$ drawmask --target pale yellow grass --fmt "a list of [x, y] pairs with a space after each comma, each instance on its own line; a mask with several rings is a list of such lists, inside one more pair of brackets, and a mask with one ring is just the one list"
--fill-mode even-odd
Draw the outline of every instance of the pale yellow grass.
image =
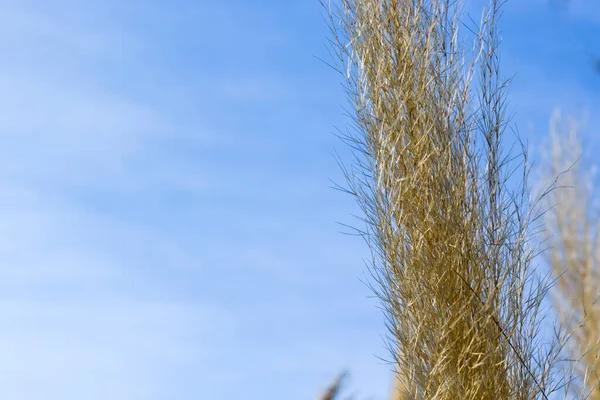
[[527, 399], [547, 398], [552, 390], [552, 371], [560, 344], [540, 345], [538, 312], [547, 287], [535, 278], [532, 263], [535, 250], [529, 233], [536, 216], [536, 205], [529, 202], [527, 154], [524, 149], [514, 159], [503, 150], [506, 124], [505, 93], [507, 86], [499, 74], [499, 1], [492, 1], [476, 33], [474, 50], [461, 46], [459, 10], [454, 0], [342, 0], [337, 7], [330, 4], [333, 39], [352, 109], [353, 127], [344, 139], [354, 151], [355, 161], [345, 169], [349, 191], [362, 207], [365, 227], [359, 230], [373, 252], [373, 286], [384, 307], [390, 333], [390, 349], [401, 383], [398, 392], [402, 399], [470, 400]]
[[575, 366], [576, 375], [579, 379], [572, 384], [573, 391], [582, 394], [591, 400], [600, 400], [598, 356], [600, 349], [600, 305], [598, 301], [600, 285], [599, 267], [600, 263], [600, 209], [598, 205], [598, 192], [594, 190], [592, 180], [592, 170], [584, 168], [581, 161], [583, 154], [582, 139], [579, 133], [578, 123], [573, 119], [565, 121], [558, 110], [553, 115], [550, 128], [551, 141], [547, 159], [547, 173], [550, 178], [558, 176], [557, 188], [548, 194], [549, 210], [544, 217], [548, 227], [547, 233], [548, 247], [547, 257], [557, 281], [554, 299], [554, 305], [564, 327], [572, 332], [568, 348], [571, 359], [578, 361]]

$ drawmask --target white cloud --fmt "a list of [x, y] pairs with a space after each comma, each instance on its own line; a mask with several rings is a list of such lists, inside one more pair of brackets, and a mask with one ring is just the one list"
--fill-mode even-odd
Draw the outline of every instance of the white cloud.
[[136, 398], [153, 399], [165, 398], [165, 387], [169, 386], [167, 370], [175, 373], [196, 367], [201, 373], [201, 365], [210, 363], [215, 357], [209, 345], [215, 345], [212, 330], [217, 328], [225, 331], [231, 328], [222, 310], [208, 309], [182, 304], [117, 298], [106, 301], [0, 301], [0, 322], [3, 328], [0, 332], [0, 385], [4, 396], [15, 400], [50, 399], [132, 399]]
[[[249, 398], [277, 397], [284, 380], [300, 390], [289, 399], [315, 395], [318, 380], [346, 366], [356, 370], [356, 382], [375, 387], [365, 365], [375, 362], [371, 349], [381, 349], [380, 343], [350, 346], [364, 338], [365, 330], [340, 340], [340, 329], [320, 325], [329, 316], [320, 303], [332, 285], [312, 281], [313, 275], [343, 252], [338, 270], [320, 275], [324, 280], [335, 276], [349, 258], [345, 246], [330, 239], [337, 236], [332, 222], [330, 235], [288, 210], [267, 210], [263, 221], [257, 207], [286, 207], [292, 202], [318, 202], [312, 180], [301, 174], [291, 177], [272, 170], [262, 157], [279, 155], [281, 142], [253, 135], [207, 137], [201, 127], [202, 114], [183, 121], [165, 111], [162, 96], [174, 96], [164, 81], [157, 83], [155, 98], [130, 91], [128, 78], [148, 73], [146, 84], [155, 76], [135, 63], [136, 52], [150, 50], [153, 44], [128, 33], [105, 16], [97, 19], [77, 1], [62, 1], [56, 9], [29, 1], [28, 9], [15, 0], [0, 17], [0, 48], [8, 55], [0, 66], [0, 295], [0, 393], [13, 400], [232, 398], [251, 385]], [[218, 101], [247, 101], [279, 99], [287, 89], [273, 80], [252, 77], [217, 82]], [[364, 315], [355, 308], [356, 292], [348, 293], [349, 281], [356, 283], [353, 270], [333, 290], [344, 293], [335, 305], [348, 300], [353, 315]], [[192, 158], [209, 146], [216, 153], [236, 149], [223, 164], [228, 171], [215, 170], [218, 163]], [[194, 114], [198, 99], [184, 90], [177, 106]], [[266, 307], [270, 290], [286, 290], [280, 302]], [[252, 166], [235, 158], [245, 152], [252, 152]], [[320, 294], [320, 298], [304, 302], [302, 290]], [[195, 207], [182, 208], [190, 195], [200, 199]], [[233, 237], [247, 246], [232, 250]], [[239, 13], [249, 28], [255, 23]], [[287, 326], [277, 326], [285, 312]], [[230, 14], [222, 11], [221, 18], [226, 22]], [[225, 31], [237, 41], [233, 29]], [[367, 328], [369, 337], [379, 337]]]
[[[104, 86], [103, 64], [120, 53], [135, 52], [141, 42], [124, 36], [119, 30], [90, 19], [75, 24], [73, 18], [62, 18], [59, 12], [34, 11], [16, 3], [3, 3], [0, 23], [0, 47], [5, 55], [0, 72], [0, 256], [0, 393], [13, 400], [124, 399], [168, 399], [180, 376], [196, 369], [200, 375], [218, 356], [217, 352], [232, 330], [233, 322], [226, 310], [178, 295], [168, 280], [160, 281], [156, 275], [166, 276], [185, 255], [174, 238], [130, 219], [99, 212], [107, 207], [91, 207], [81, 197], [92, 196], [85, 189], [101, 190], [113, 196], [140, 179], [148, 185], [166, 184], [160, 165], [145, 170], [134, 161], [150, 162], [145, 155], [158, 137], [172, 133], [174, 124], [155, 105], [130, 98], [124, 90]], [[201, 389], [201, 381], [186, 380], [190, 398]], [[83, 60], [98, 63], [93, 68], [74, 73]], [[157, 258], [167, 260], [160, 271], [150, 271]], [[194, 189], [195, 182], [182, 182]]]

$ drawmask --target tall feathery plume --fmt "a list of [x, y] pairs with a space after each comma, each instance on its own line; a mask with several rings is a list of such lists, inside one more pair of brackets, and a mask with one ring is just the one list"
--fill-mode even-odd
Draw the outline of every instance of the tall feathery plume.
[[547, 197], [548, 211], [545, 215], [548, 245], [547, 259], [557, 280], [553, 301], [562, 324], [573, 333], [567, 347], [571, 359], [576, 360], [575, 371], [577, 379], [572, 385], [574, 393], [581, 393], [590, 400], [600, 400], [600, 368], [598, 364], [600, 347], [600, 304], [598, 304], [600, 285], [599, 267], [600, 263], [600, 208], [594, 203], [595, 195], [592, 182], [593, 175], [590, 170], [582, 168], [581, 159], [583, 155], [581, 138], [578, 124], [572, 119], [566, 126], [559, 110], [556, 110], [550, 124], [550, 144], [546, 173], [550, 178], [557, 177], [557, 186]]
[[[390, 348], [400, 380], [398, 391], [402, 399], [547, 399], [554, 388], [552, 373], [560, 344], [540, 345], [539, 309], [548, 286], [536, 278], [531, 264], [536, 250], [530, 240], [530, 228], [536, 221], [537, 202], [531, 204], [526, 179], [528, 174], [527, 155], [523, 147], [519, 164], [502, 149], [506, 126], [505, 97], [507, 83], [499, 78], [499, 43], [498, 24], [501, 2], [493, 0], [482, 21], [471, 52], [461, 46], [459, 7], [453, 0], [345, 0], [329, 5], [333, 38], [352, 111], [352, 130], [342, 138], [354, 151], [354, 163], [344, 169], [349, 186], [343, 189], [355, 196], [364, 213], [365, 228], [359, 230], [372, 251], [374, 288], [384, 307], [391, 338]], [[520, 179], [510, 177], [522, 168]]]

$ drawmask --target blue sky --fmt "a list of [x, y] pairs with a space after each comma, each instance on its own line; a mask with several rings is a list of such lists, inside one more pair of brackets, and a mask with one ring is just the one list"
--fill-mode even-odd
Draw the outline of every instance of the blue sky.
[[[331, 132], [345, 125], [341, 107], [345, 102], [338, 75], [314, 57], [326, 58], [327, 29], [317, 1], [293, 0], [156, 1], [0, 0], [0, 184], [0, 392], [9, 400], [132, 399], [312, 399], [343, 368], [352, 373], [347, 392], [382, 400], [389, 390], [389, 368], [376, 357], [386, 357], [381, 314], [362, 280], [368, 275], [361, 259], [369, 254], [360, 239], [340, 234], [336, 222], [351, 223], [356, 208], [349, 197], [330, 189], [330, 181], [343, 181], [332, 155], [334, 147], [343, 149]], [[503, 22], [505, 75], [516, 74], [510, 98], [516, 124], [536, 157], [554, 106], [587, 118], [591, 128], [598, 122], [600, 79], [588, 54], [600, 54], [600, 6], [594, 0], [571, 0], [569, 7], [552, 7], [544, 0], [508, 1]]]

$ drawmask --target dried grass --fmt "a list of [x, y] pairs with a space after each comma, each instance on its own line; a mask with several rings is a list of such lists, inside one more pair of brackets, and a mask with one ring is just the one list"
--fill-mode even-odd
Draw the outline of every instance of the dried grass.
[[337, 377], [324, 392], [319, 399], [320, 400], [333, 400], [337, 398], [339, 394], [343, 380], [345, 379], [346, 375], [344, 372]]
[[547, 257], [557, 281], [556, 290], [553, 301], [562, 325], [572, 333], [567, 349], [571, 359], [579, 361], [574, 365], [577, 379], [572, 385], [573, 392], [582, 394], [591, 400], [600, 400], [598, 356], [600, 349], [600, 307], [598, 300], [600, 281], [598, 270], [600, 263], [600, 209], [594, 201], [597, 197], [592, 184], [592, 171], [583, 169], [580, 160], [583, 155], [582, 140], [579, 134], [579, 126], [574, 120], [570, 120], [566, 127], [558, 109], [551, 120], [551, 141], [546, 173], [550, 178], [558, 176], [557, 188], [548, 194], [549, 210], [545, 215], [549, 251]]
[[[454, 0], [342, 0], [337, 6], [329, 4], [333, 41], [351, 105], [352, 131], [341, 136], [354, 152], [354, 162], [344, 169], [349, 186], [343, 189], [355, 196], [364, 213], [365, 228], [359, 230], [372, 251], [373, 287], [383, 304], [388, 323], [395, 368], [401, 376], [403, 399], [545, 399], [554, 390], [552, 373], [561, 343], [541, 344], [540, 339], [539, 310], [548, 286], [535, 277], [531, 262], [536, 252], [529, 232], [537, 217], [538, 203], [530, 204], [527, 183], [528, 167], [525, 149], [514, 158], [502, 150], [506, 124], [505, 97], [507, 83], [499, 77], [499, 37], [497, 27], [501, 3], [493, 0], [479, 27], [473, 51], [460, 45], [460, 11]], [[479, 79], [474, 89], [473, 78]]]

